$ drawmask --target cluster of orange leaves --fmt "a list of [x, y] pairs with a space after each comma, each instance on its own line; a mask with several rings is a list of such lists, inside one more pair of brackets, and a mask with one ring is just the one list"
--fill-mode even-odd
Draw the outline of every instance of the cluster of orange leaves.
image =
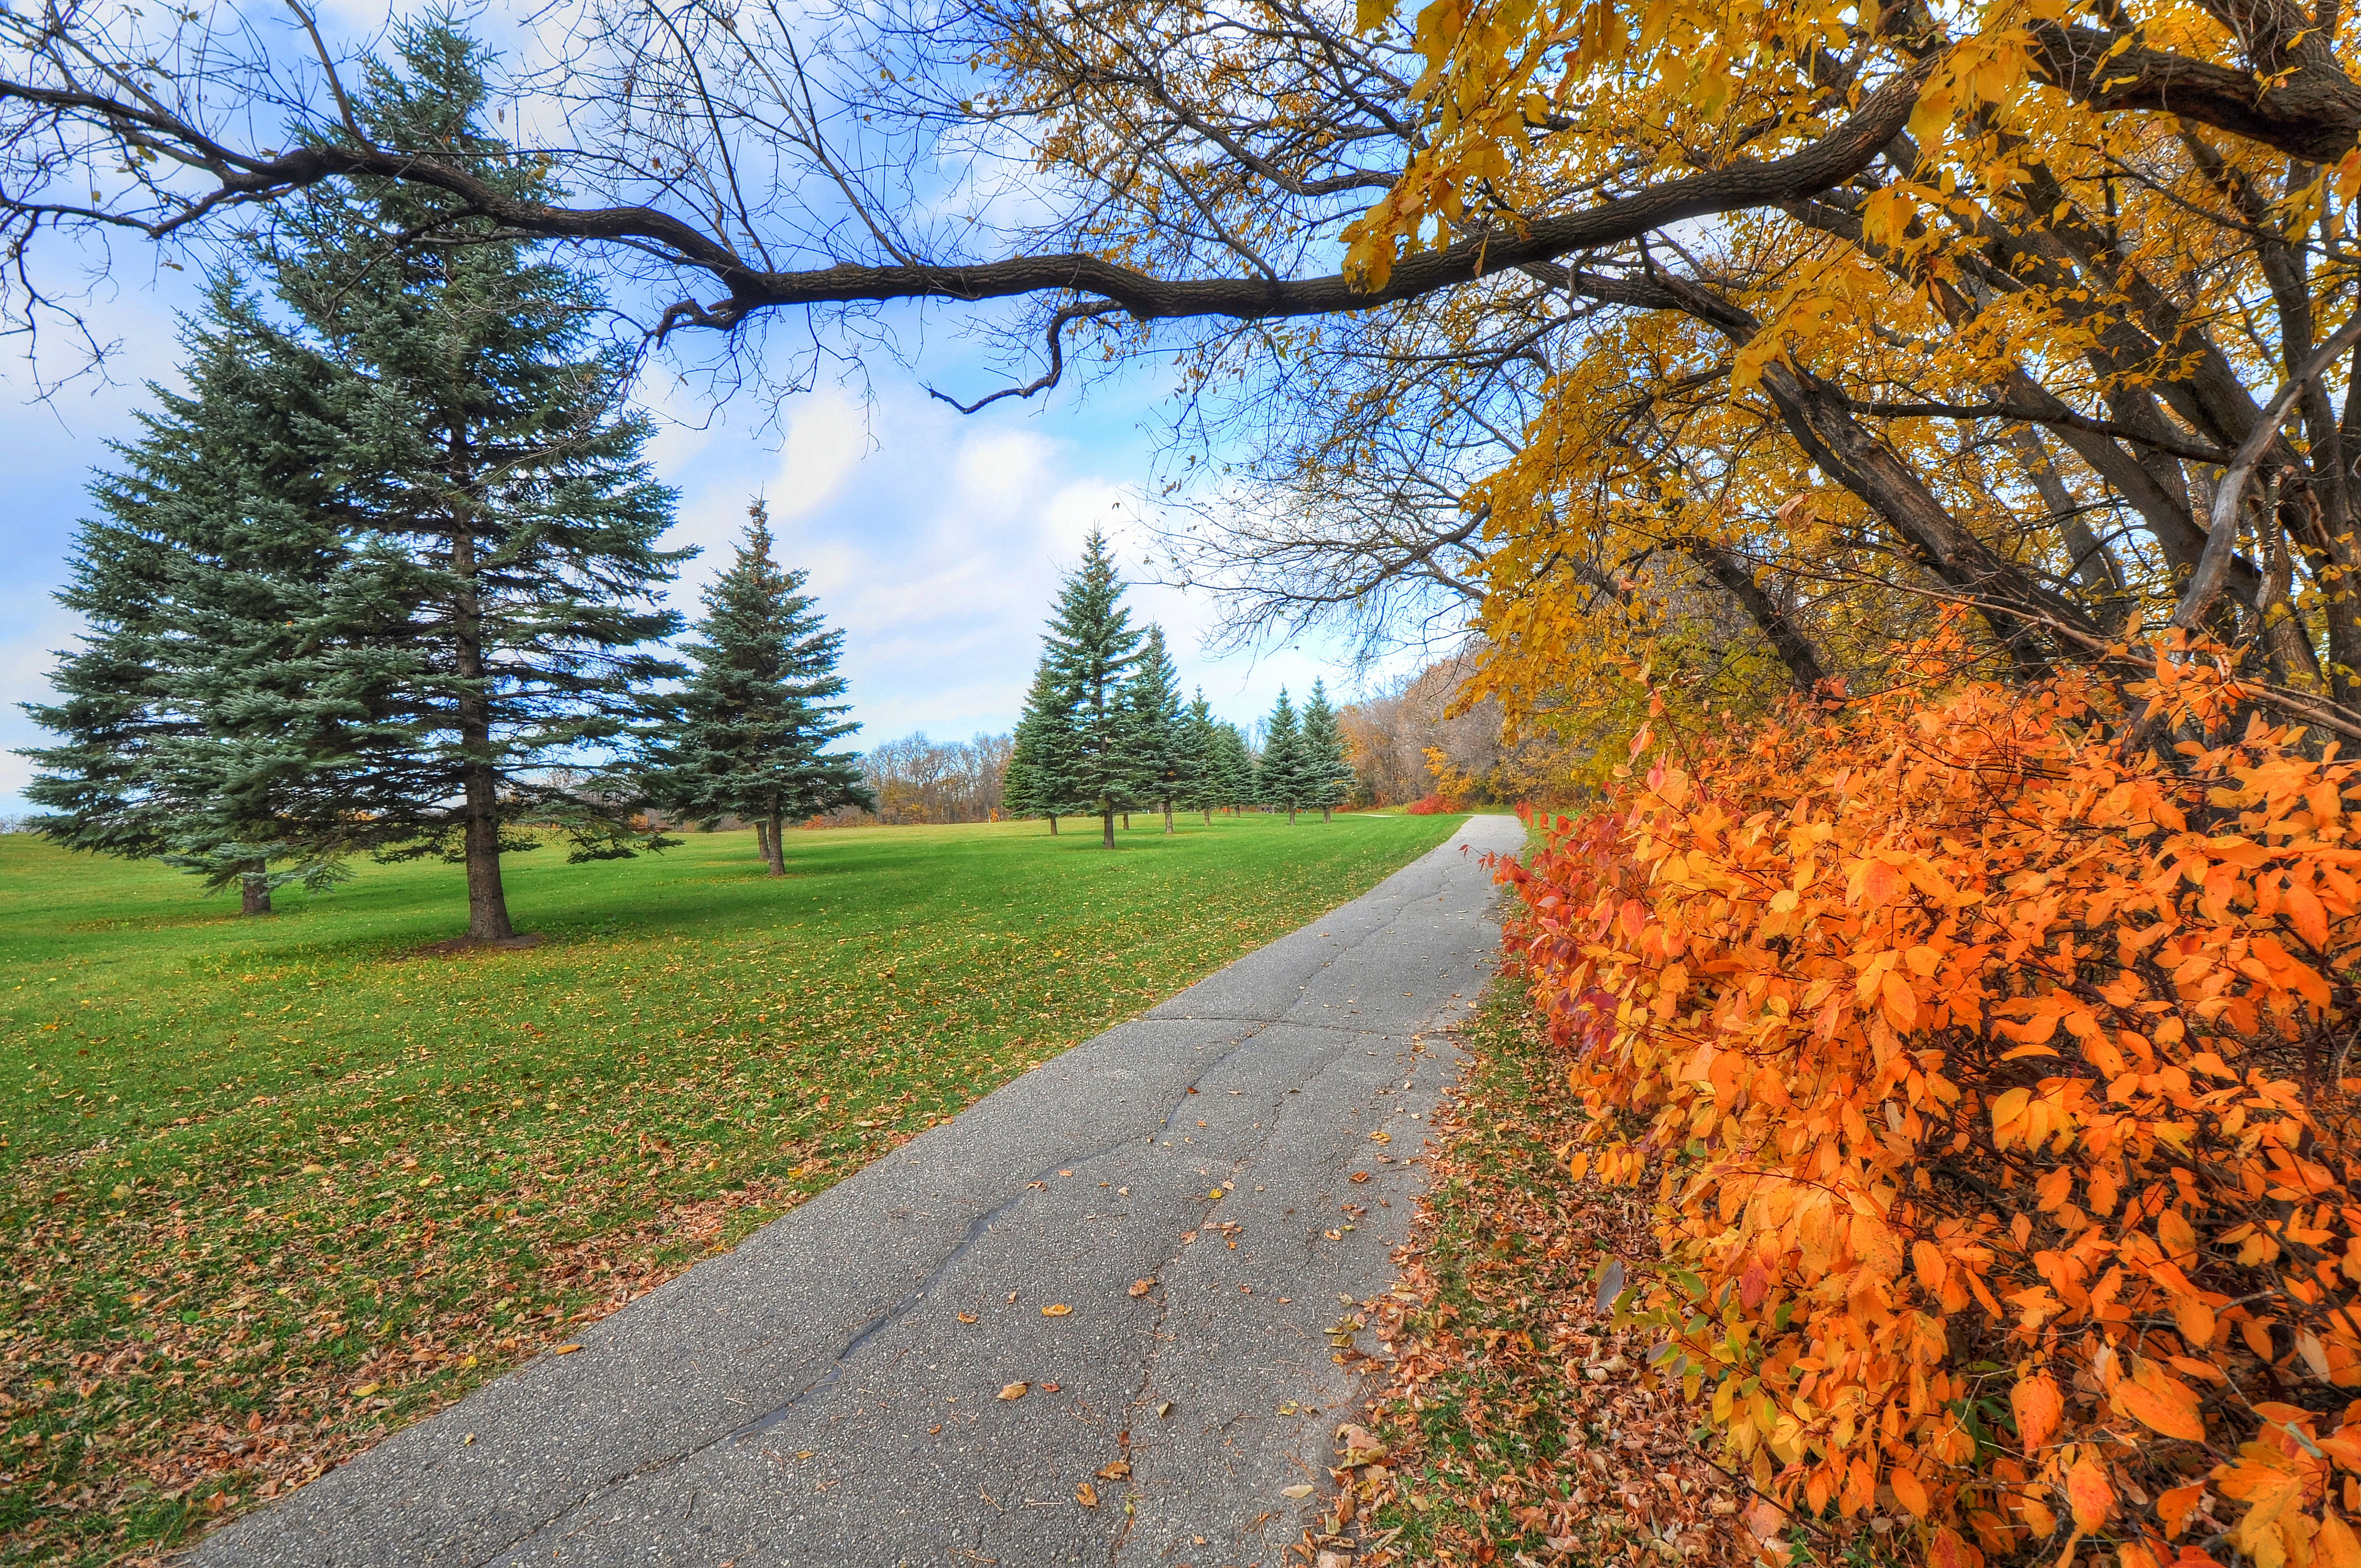
[[2163, 706], [2183, 737], [2169, 757], [2124, 755], [2122, 695], [2081, 674], [2030, 689], [1937, 680], [1948, 647], [1911, 651], [1925, 681], [1866, 701], [1825, 695], [1704, 749], [1671, 747], [1587, 817], [1539, 817], [1540, 849], [1502, 873], [1521, 896], [1509, 932], [1587, 1106], [1574, 1171], [1629, 1181], [1656, 1164], [1665, 1267], [1623, 1305], [1659, 1328], [1658, 1370], [1708, 1405], [1727, 1464], [1780, 1503], [1827, 1519], [1906, 1509], [1927, 1558], [1945, 1567], [2114, 1548], [2124, 1568], [2223, 1562], [2361, 1566], [2361, 1204], [2353, 1195], [2361, 1079], [2345, 1077], [2361, 996], [2361, 768], [2244, 714], [2242, 691], [2204, 659], [2165, 660], [2130, 698]]

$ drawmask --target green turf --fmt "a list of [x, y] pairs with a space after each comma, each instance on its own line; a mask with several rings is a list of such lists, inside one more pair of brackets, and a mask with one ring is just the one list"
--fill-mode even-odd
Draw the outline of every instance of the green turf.
[[510, 907], [542, 948], [440, 958], [419, 950], [465, 927], [461, 873], [442, 864], [372, 867], [331, 894], [280, 894], [280, 915], [253, 921], [164, 868], [74, 858], [20, 835], [0, 838], [0, 1230], [11, 1250], [0, 1305], [0, 1562], [128, 1560], [184, 1539], [195, 1524], [288, 1487], [644, 1289], [1025, 1069], [1364, 890], [1450, 834], [1457, 817], [1189, 821], [1169, 840], [1143, 819], [1115, 854], [1035, 824], [796, 833], [784, 882], [763, 877], [748, 834], [698, 836], [658, 859], [570, 867], [555, 849], [510, 859]]

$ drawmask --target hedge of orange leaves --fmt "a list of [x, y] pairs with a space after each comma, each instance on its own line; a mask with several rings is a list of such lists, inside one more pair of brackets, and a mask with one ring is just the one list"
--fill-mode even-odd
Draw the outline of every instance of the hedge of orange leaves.
[[1627, 1303], [1664, 1327], [1661, 1369], [1709, 1406], [1727, 1464], [1784, 1505], [1831, 1519], [1906, 1508], [1928, 1560], [1948, 1565], [2115, 1552], [2125, 1568], [2218, 1563], [2361, 1564], [2361, 1228], [2356, 970], [2361, 967], [2361, 771], [2240, 712], [2240, 690], [2203, 661], [2165, 663], [2145, 695], [2182, 721], [2172, 762], [2119, 755], [2114, 695], [2082, 676], [2017, 689], [1959, 683], [1853, 702], [1825, 696], [1705, 751], [1668, 746], [1598, 814], [1536, 818], [1543, 848], [1505, 872], [1522, 899], [1510, 931], [1592, 1118], [1575, 1168], [1629, 1180], [1657, 1161], [1666, 1270]]

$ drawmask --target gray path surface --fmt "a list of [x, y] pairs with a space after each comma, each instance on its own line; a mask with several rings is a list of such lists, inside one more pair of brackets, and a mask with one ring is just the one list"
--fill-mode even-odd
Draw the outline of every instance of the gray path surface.
[[[1420, 1187], [1423, 1120], [1455, 1061], [1433, 1031], [1472, 1005], [1496, 962], [1495, 890], [1478, 857], [1521, 842], [1514, 818], [1487, 816], [1369, 894], [1029, 1073], [578, 1336], [581, 1351], [529, 1364], [267, 1509], [206, 1538], [191, 1556], [202, 1565], [684, 1564], [702, 1568], [1093, 1563], [1276, 1567], [1318, 1501], [1286, 1497], [1289, 1486], [1319, 1482], [1356, 1389], [1327, 1337], [1345, 1307], [1386, 1287]], [[1128, 1479], [1097, 1478], [1124, 1459]]]

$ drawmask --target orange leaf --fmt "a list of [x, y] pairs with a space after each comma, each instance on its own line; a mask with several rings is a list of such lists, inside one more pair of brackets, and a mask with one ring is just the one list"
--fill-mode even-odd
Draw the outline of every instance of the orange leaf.
[[2067, 1475], [2067, 1492], [2075, 1525], [2080, 1531], [2098, 1530], [2114, 1511], [2114, 1494], [2099, 1464], [2086, 1453], [2075, 1462]]
[[1897, 1498], [1915, 1517], [1923, 1519], [1930, 1516], [1929, 1499], [1924, 1485], [1912, 1470], [1897, 1466], [1890, 1473], [1889, 1481]]
[[2011, 1400], [2017, 1425], [2022, 1451], [2028, 1455], [2045, 1445], [2049, 1436], [2056, 1431], [2062, 1409], [2062, 1400], [2057, 1386], [2048, 1374], [2040, 1373], [2020, 1380], [2012, 1390]]
[[2361, 1568], [2361, 1542], [2349, 1524], [2333, 1512], [2324, 1513], [2313, 1541], [2314, 1562], [2318, 1568]]
[[2200, 1500], [2205, 1488], [2201, 1481], [2168, 1490], [2157, 1497], [2156, 1505], [2159, 1519], [2165, 1523], [2168, 1538], [2178, 1536]]
[[2160, 1371], [2151, 1363], [2143, 1363], [2133, 1378], [2119, 1382], [2113, 1391], [2113, 1399], [2119, 1408], [2164, 1436], [2202, 1442], [2205, 1431], [2195, 1392]]

